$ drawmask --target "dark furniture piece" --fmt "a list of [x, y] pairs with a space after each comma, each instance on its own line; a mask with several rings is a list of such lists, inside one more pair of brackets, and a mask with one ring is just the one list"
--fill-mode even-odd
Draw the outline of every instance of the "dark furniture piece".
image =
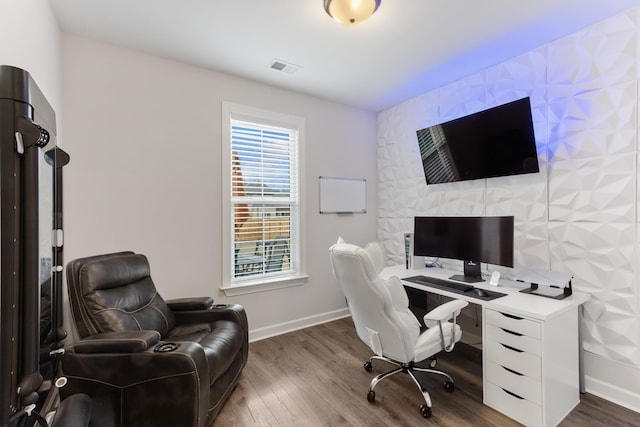
[[[0, 427], [30, 426], [38, 420], [43, 423], [43, 415], [54, 412], [59, 402], [57, 389], [52, 386], [56, 373], [56, 350], [62, 348], [65, 335], [62, 322], [62, 257], [63, 253], [62, 200], [62, 169], [70, 160], [69, 155], [56, 146], [56, 113], [30, 74], [25, 70], [7, 65], [0, 65], [0, 340]], [[65, 404], [69, 415], [78, 405]], [[59, 424], [65, 421], [56, 416]]]
[[248, 328], [246, 315], [242, 306], [231, 304], [215, 305], [212, 298], [188, 298], [164, 301], [158, 293], [151, 278], [148, 260], [144, 255], [126, 251], [77, 259], [69, 263], [66, 268], [70, 303], [80, 339], [68, 349], [62, 359], [62, 369], [69, 383], [60, 390], [61, 397], [82, 392], [92, 398], [91, 427], [187, 426], [202, 427], [210, 424], [235, 386], [246, 363], [248, 352]]

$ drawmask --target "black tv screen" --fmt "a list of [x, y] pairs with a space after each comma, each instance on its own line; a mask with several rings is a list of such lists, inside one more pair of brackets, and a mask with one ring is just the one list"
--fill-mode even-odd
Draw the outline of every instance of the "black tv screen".
[[514, 263], [514, 216], [483, 216], [479, 217], [414, 217], [414, 256], [438, 257], [513, 267]]
[[417, 131], [417, 137], [427, 184], [434, 184], [540, 172], [539, 167], [529, 98], [527, 97], [449, 121], [422, 129]]

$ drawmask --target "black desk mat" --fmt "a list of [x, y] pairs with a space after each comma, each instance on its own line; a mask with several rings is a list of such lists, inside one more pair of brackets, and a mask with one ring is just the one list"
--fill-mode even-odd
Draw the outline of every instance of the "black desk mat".
[[453, 293], [463, 295], [480, 300], [487, 301], [506, 296], [507, 294], [499, 292], [483, 289], [487, 294], [486, 296], [480, 296], [475, 293], [473, 286], [469, 285], [468, 290], [462, 290], [445, 286], [435, 283], [431, 283], [428, 276], [419, 275], [400, 279], [402, 280], [418, 284], [424, 286], [447, 291]]

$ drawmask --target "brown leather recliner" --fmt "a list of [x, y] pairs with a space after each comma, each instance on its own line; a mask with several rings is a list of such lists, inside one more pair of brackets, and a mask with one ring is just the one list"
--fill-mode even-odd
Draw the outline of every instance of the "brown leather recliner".
[[62, 357], [62, 370], [69, 382], [59, 390], [62, 398], [78, 393], [85, 393], [92, 398], [91, 427], [191, 426], [198, 427], [209, 425], [235, 386], [246, 363], [248, 354], [248, 328], [246, 315], [242, 306], [234, 304], [215, 305], [212, 298], [187, 298], [164, 301], [158, 293], [150, 276], [149, 262], [145, 256], [131, 252], [122, 252], [78, 259], [70, 262], [66, 269], [69, 294], [73, 317], [80, 337]]

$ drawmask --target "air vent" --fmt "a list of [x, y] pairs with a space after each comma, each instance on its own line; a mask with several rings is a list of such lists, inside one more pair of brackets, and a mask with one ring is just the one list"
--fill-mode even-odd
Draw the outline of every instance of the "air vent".
[[288, 74], [294, 74], [302, 68], [301, 66], [295, 65], [278, 59], [274, 59], [270, 65], [270, 68], [275, 70], [284, 72]]

